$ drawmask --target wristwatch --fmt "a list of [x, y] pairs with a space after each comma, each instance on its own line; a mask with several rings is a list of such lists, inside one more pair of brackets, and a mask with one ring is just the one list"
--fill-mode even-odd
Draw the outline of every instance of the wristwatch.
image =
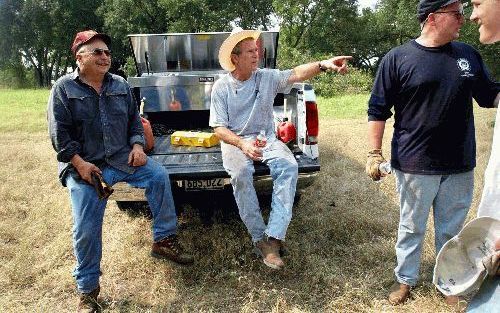
[[325, 72], [329, 69], [327, 67], [323, 66], [321, 62], [323, 61], [319, 61], [318, 65], [321, 72]]

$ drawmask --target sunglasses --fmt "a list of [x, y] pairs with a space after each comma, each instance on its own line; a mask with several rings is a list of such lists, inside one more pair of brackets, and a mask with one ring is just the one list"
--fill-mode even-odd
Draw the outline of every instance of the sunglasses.
[[434, 14], [442, 14], [449, 13], [454, 15], [456, 19], [459, 19], [463, 17], [464, 15], [464, 10], [462, 7], [461, 9], [452, 11], [446, 11], [434, 12]]
[[82, 54], [91, 54], [95, 56], [102, 56], [100, 55], [104, 54], [108, 57], [112, 56], [111, 55], [111, 50], [104, 49], [100, 48], [96, 48], [91, 51], [86, 52], [82, 52]]

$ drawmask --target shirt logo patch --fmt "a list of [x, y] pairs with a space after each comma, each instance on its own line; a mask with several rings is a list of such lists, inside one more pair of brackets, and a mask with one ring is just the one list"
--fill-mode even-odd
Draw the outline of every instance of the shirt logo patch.
[[470, 72], [471, 68], [470, 64], [468, 60], [464, 58], [460, 58], [457, 60], [457, 64], [459, 68], [462, 72], [462, 77], [471, 77], [475, 75], [471, 73]]

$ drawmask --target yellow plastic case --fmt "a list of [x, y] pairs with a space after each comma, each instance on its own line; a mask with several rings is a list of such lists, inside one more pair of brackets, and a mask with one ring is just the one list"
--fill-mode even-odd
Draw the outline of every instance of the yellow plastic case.
[[219, 144], [219, 140], [214, 133], [199, 132], [185, 131], [177, 131], [171, 134], [171, 144], [174, 145], [197, 146], [200, 147], [211, 147], [215, 146]]

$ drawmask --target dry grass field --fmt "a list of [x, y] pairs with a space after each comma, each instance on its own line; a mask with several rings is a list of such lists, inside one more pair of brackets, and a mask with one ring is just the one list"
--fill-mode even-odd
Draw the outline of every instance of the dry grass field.
[[[197, 210], [187, 207], [180, 219], [180, 233], [183, 244], [195, 253], [196, 261], [193, 267], [183, 267], [149, 257], [151, 232], [149, 219], [142, 217], [132, 216], [119, 210], [114, 202], [109, 202], [105, 214], [101, 288], [102, 312], [419, 312], [451, 312], [431, 284], [434, 255], [432, 230], [428, 232], [421, 266], [421, 281], [413, 293], [413, 299], [403, 306], [393, 307], [386, 301], [387, 290], [393, 281], [392, 271], [395, 264], [394, 248], [399, 214], [393, 176], [378, 184], [372, 182], [364, 175], [366, 126], [366, 116], [343, 118], [322, 114], [320, 136], [322, 170], [318, 179], [302, 196], [289, 229], [287, 243], [290, 253], [285, 259], [287, 268], [279, 273], [268, 269], [251, 252], [251, 241], [238, 218], [216, 220], [212, 226], [203, 226]], [[58, 182], [55, 156], [45, 129], [45, 110], [48, 91], [20, 91], [0, 90], [0, 161], [0, 312], [70, 312], [75, 310], [77, 301], [72, 271], [74, 264], [71, 237], [72, 220], [68, 193]], [[474, 200], [469, 219], [474, 216], [480, 197], [485, 166], [488, 159], [495, 111], [475, 107], [478, 144], [478, 162]], [[385, 155], [389, 154], [389, 141], [392, 131], [388, 126], [385, 138]]]

